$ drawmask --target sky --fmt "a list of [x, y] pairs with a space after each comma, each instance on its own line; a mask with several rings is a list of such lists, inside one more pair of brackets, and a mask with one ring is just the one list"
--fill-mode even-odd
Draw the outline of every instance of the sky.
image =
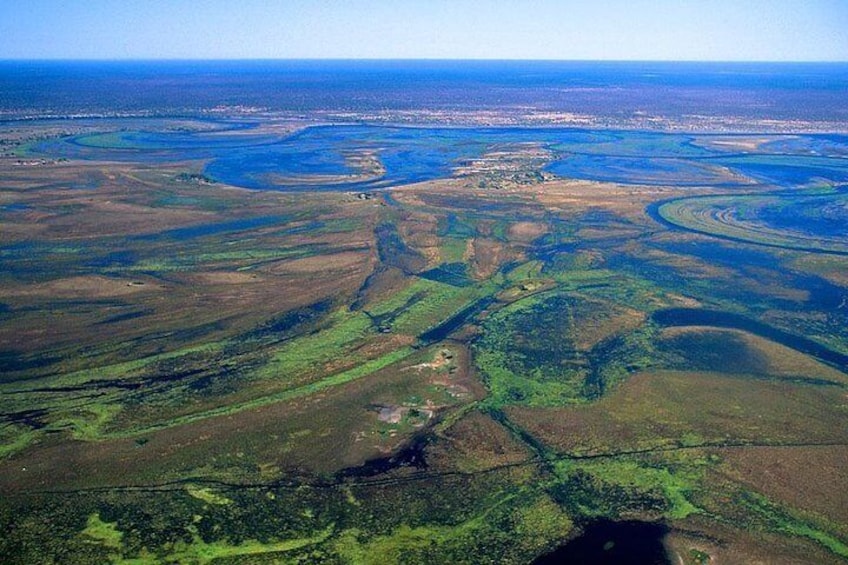
[[848, 0], [294, 0], [0, 0], [0, 59], [194, 59], [321, 58], [634, 60], [743, 61], [848, 61]]

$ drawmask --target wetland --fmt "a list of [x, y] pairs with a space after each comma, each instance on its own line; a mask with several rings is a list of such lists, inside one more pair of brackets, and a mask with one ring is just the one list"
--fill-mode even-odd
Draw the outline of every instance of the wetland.
[[[762, 104], [701, 118], [670, 110], [673, 100], [713, 98], [722, 112], [733, 106], [713, 68], [664, 67], [667, 106], [651, 120], [621, 111], [658, 93], [628, 66], [597, 70], [526, 64], [541, 74], [527, 83], [470, 64], [460, 75], [441, 75], [443, 94], [415, 88], [386, 69], [384, 106], [372, 100], [373, 84], [355, 98], [330, 89], [309, 103], [310, 86], [264, 91], [268, 108], [227, 108], [205, 90], [189, 108], [175, 92], [126, 94], [124, 116], [110, 115], [82, 92], [67, 115], [36, 115], [18, 108], [0, 129], [0, 338], [0, 553], [8, 563], [751, 563], [843, 563], [848, 561], [848, 220], [846, 199], [848, 128], [838, 102], [822, 103], [820, 120], [796, 103], [810, 87], [771, 69], [787, 105], [762, 111]], [[597, 80], [621, 102], [607, 106], [579, 93], [566, 107], [547, 81]], [[303, 66], [273, 71], [311, 84], [362, 70]], [[842, 75], [812, 65], [806, 78], [841, 100]], [[563, 123], [565, 111], [593, 112], [589, 123]], [[226, 65], [233, 82], [257, 80], [251, 64], [237, 73]], [[737, 77], [752, 99], [771, 100], [757, 86]], [[506, 105], [491, 98], [493, 84], [514, 98]], [[414, 92], [415, 108], [405, 108], [402, 92]], [[151, 115], [133, 109], [158, 99]], [[541, 110], [562, 116], [540, 125]]]

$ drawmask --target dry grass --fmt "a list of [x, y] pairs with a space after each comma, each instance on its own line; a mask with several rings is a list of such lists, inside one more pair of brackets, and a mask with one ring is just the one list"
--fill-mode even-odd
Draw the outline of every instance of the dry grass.
[[[247, 482], [267, 481], [302, 472], [331, 473], [392, 451], [407, 442], [411, 435], [419, 431], [418, 420], [390, 424], [380, 421], [377, 406], [395, 405], [430, 410], [437, 416], [481, 397], [485, 392], [468, 369], [468, 352], [460, 346], [450, 345], [455, 371], [449, 374], [446, 366], [403, 370], [436, 358], [442, 348], [435, 347], [366, 377], [308, 396], [145, 434], [143, 445], [132, 439], [81, 442], [60, 438], [37, 445], [21, 454], [0, 462], [0, 492], [27, 491], [132, 484], [153, 484], [195, 476]], [[460, 387], [469, 394], [460, 395], [451, 386]]]
[[281, 275], [318, 274], [330, 271], [346, 271], [350, 270], [357, 271], [367, 270], [372, 266], [370, 254], [363, 252], [346, 251], [344, 252], [323, 254], [304, 258], [280, 261], [265, 270]]
[[484, 471], [496, 467], [516, 464], [529, 460], [533, 454], [502, 426], [483, 413], [472, 411], [444, 432], [428, 450], [428, 454], [431, 465], [435, 468], [455, 469], [468, 473]]
[[3, 292], [6, 298], [79, 299], [92, 299], [114, 297], [121, 297], [141, 293], [160, 292], [166, 289], [165, 285], [147, 276], [128, 278], [108, 277], [99, 275], [88, 275], [56, 279], [48, 282], [22, 285], [14, 285], [4, 284]]
[[721, 451], [723, 461], [722, 470], [736, 482], [742, 483], [772, 499], [781, 501], [793, 507], [818, 513], [837, 523], [848, 525], [848, 455], [848, 445], [830, 446], [790, 447], [757, 447]]
[[520, 407], [508, 407], [509, 416], [535, 436], [562, 452], [588, 454], [674, 446], [738, 444], [796, 444], [848, 442], [848, 430], [843, 426], [845, 398], [843, 389], [803, 386], [709, 373], [663, 371], [635, 375], [610, 394], [591, 405], [562, 408], [533, 409]]
[[530, 243], [547, 232], [547, 227], [544, 223], [523, 221], [511, 224], [508, 230], [510, 240], [520, 243]]
[[717, 329], [713, 327], [686, 326], [680, 327], [666, 328], [661, 332], [660, 337], [666, 339], [687, 334], [706, 332], [728, 333], [743, 339], [746, 345], [767, 360], [766, 372], [770, 375], [786, 377], [798, 377], [822, 379], [837, 383], [848, 384], [848, 375], [813, 358], [790, 348], [763, 338], [740, 330], [726, 329]]
[[643, 323], [646, 317], [643, 312], [633, 309], [622, 307], [611, 307], [606, 304], [599, 304], [599, 311], [603, 308], [611, 308], [608, 315], [581, 321], [574, 335], [574, 342], [579, 351], [587, 351], [605, 339], [615, 334], [622, 333], [635, 329]]
[[648, 220], [645, 211], [647, 205], [657, 200], [683, 194], [695, 194], [693, 190], [685, 191], [679, 188], [665, 187], [620, 185], [600, 182], [575, 180], [560, 180], [547, 182], [533, 189], [538, 201], [546, 207], [569, 215], [595, 208], [607, 209], [621, 216], [645, 224]]
[[470, 245], [471, 252], [467, 257], [473, 268], [473, 276], [478, 279], [486, 279], [493, 275], [500, 267], [504, 262], [517, 258], [517, 253], [505, 245], [495, 240], [482, 238], [474, 238]]
[[776, 535], [763, 532], [752, 533], [740, 528], [736, 528], [696, 515], [675, 523], [665, 542], [675, 564], [700, 565], [698, 561], [692, 559], [692, 549], [703, 552], [710, 556], [709, 565], [787, 565], [834, 564], [843, 562], [818, 544], [803, 538]]

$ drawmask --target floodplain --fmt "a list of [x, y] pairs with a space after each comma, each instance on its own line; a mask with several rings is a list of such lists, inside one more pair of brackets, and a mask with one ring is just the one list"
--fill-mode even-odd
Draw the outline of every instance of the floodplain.
[[13, 151], [0, 158], [0, 493], [0, 553], [11, 563], [411, 563], [546, 562], [591, 556], [612, 539], [654, 563], [838, 563], [848, 561], [848, 264], [847, 137], [832, 134], [694, 133], [550, 127], [409, 127], [353, 124], [333, 125], [235, 115], [228, 118], [148, 118], [4, 123], [0, 134]]

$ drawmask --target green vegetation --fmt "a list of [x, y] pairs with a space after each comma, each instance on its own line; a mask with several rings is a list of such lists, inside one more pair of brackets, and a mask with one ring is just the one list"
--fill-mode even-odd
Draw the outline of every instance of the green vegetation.
[[820, 519], [813, 519], [801, 517], [798, 512], [786, 509], [755, 492], [746, 491], [741, 493], [740, 504], [753, 513], [755, 522], [762, 521], [761, 526], [774, 531], [796, 536], [809, 538], [826, 547], [835, 554], [843, 558], [848, 558], [848, 542], [843, 535], [842, 539], [833, 533], [836, 528]]
[[301, 337], [282, 346], [262, 369], [259, 376], [279, 378], [287, 382], [299, 382], [298, 377], [308, 372], [313, 372], [325, 363], [339, 358], [339, 354], [350, 350], [353, 345], [363, 338], [365, 333], [371, 330], [371, 320], [362, 313], [339, 311], [329, 318], [327, 328], [315, 334]]
[[224, 505], [233, 504], [232, 500], [222, 495], [215, 492], [211, 488], [189, 484], [186, 488], [187, 492], [192, 496], [209, 504]]
[[412, 283], [401, 291], [394, 294], [386, 300], [367, 306], [366, 312], [379, 321], [380, 325], [390, 328], [395, 333], [417, 336], [445, 319], [482, 294], [477, 287], [459, 287], [429, 279], [415, 278]]
[[499, 405], [517, 403], [532, 406], [553, 406], [577, 403], [595, 398], [627, 377], [629, 373], [652, 366], [655, 362], [652, 345], [653, 328], [649, 326], [627, 331], [620, 325], [623, 321], [616, 306], [580, 295], [548, 291], [528, 297], [507, 306], [487, 318], [484, 324], [484, 334], [477, 344], [477, 362], [492, 393], [492, 401]]
[[564, 460], [557, 463], [556, 472], [560, 481], [554, 488], [555, 497], [572, 510], [582, 515], [612, 518], [619, 518], [630, 513], [658, 514], [670, 520], [682, 519], [700, 511], [690, 500], [692, 491], [696, 489], [703, 474], [695, 467], [683, 467], [679, 465], [675, 470], [649, 462], [627, 457], [611, 457], [597, 460]]
[[125, 132], [110, 132], [108, 133], [103, 133], [80, 136], [75, 139], [75, 142], [87, 147], [121, 149], [137, 149], [139, 145], [128, 138]]
[[182, 416], [178, 416], [164, 422], [140, 428], [136, 428], [124, 431], [99, 433], [96, 437], [100, 439], [138, 436], [152, 431], [181, 425], [209, 418], [234, 414], [240, 412], [294, 399], [314, 394], [326, 389], [350, 382], [371, 374], [410, 355], [414, 351], [410, 348], [401, 348], [383, 356], [363, 363], [349, 370], [337, 373], [307, 384], [240, 403], [235, 403], [222, 407]]
[[23, 450], [39, 437], [39, 433], [33, 430], [23, 426], [13, 426], [8, 424], [0, 428], [2, 442], [0, 445], [0, 459], [5, 458], [15, 453]]
[[82, 533], [85, 536], [92, 538], [110, 549], [120, 549], [122, 546], [123, 534], [111, 523], [104, 522], [97, 513], [90, 515], [86, 526]]
[[463, 261], [464, 256], [467, 250], [468, 240], [454, 237], [447, 237], [442, 239], [442, 243], [440, 250], [441, 260], [445, 263], [454, 263]]
[[[232, 545], [222, 542], [208, 543], [198, 536], [194, 537], [191, 542], [179, 542], [175, 544], [172, 552], [162, 557], [157, 556], [155, 561], [162, 559], [167, 562], [204, 564], [229, 557], [256, 556], [269, 555], [277, 559], [281, 556], [275, 554], [290, 552], [318, 544], [327, 539], [332, 533], [332, 529], [328, 529], [312, 537], [268, 543], [263, 543], [253, 540], [248, 540], [236, 545]], [[122, 563], [129, 564], [150, 562], [142, 557], [140, 561], [133, 559], [123, 560]]]
[[[567, 535], [573, 528], [572, 520], [547, 496], [523, 492], [505, 494], [478, 514], [460, 523], [440, 526], [434, 525], [414, 526], [402, 524], [386, 535], [380, 535], [360, 542], [363, 533], [356, 529], [343, 532], [335, 545], [335, 550], [345, 563], [361, 564], [380, 563], [425, 563], [444, 555], [456, 563], [474, 563], [483, 558], [500, 559], [509, 558], [513, 550], [505, 555], [496, 553], [498, 547], [509, 547], [510, 536], [518, 540], [519, 550], [523, 552], [537, 552], [547, 547], [551, 540]], [[475, 547], [474, 551], [468, 551], [468, 546]]]

